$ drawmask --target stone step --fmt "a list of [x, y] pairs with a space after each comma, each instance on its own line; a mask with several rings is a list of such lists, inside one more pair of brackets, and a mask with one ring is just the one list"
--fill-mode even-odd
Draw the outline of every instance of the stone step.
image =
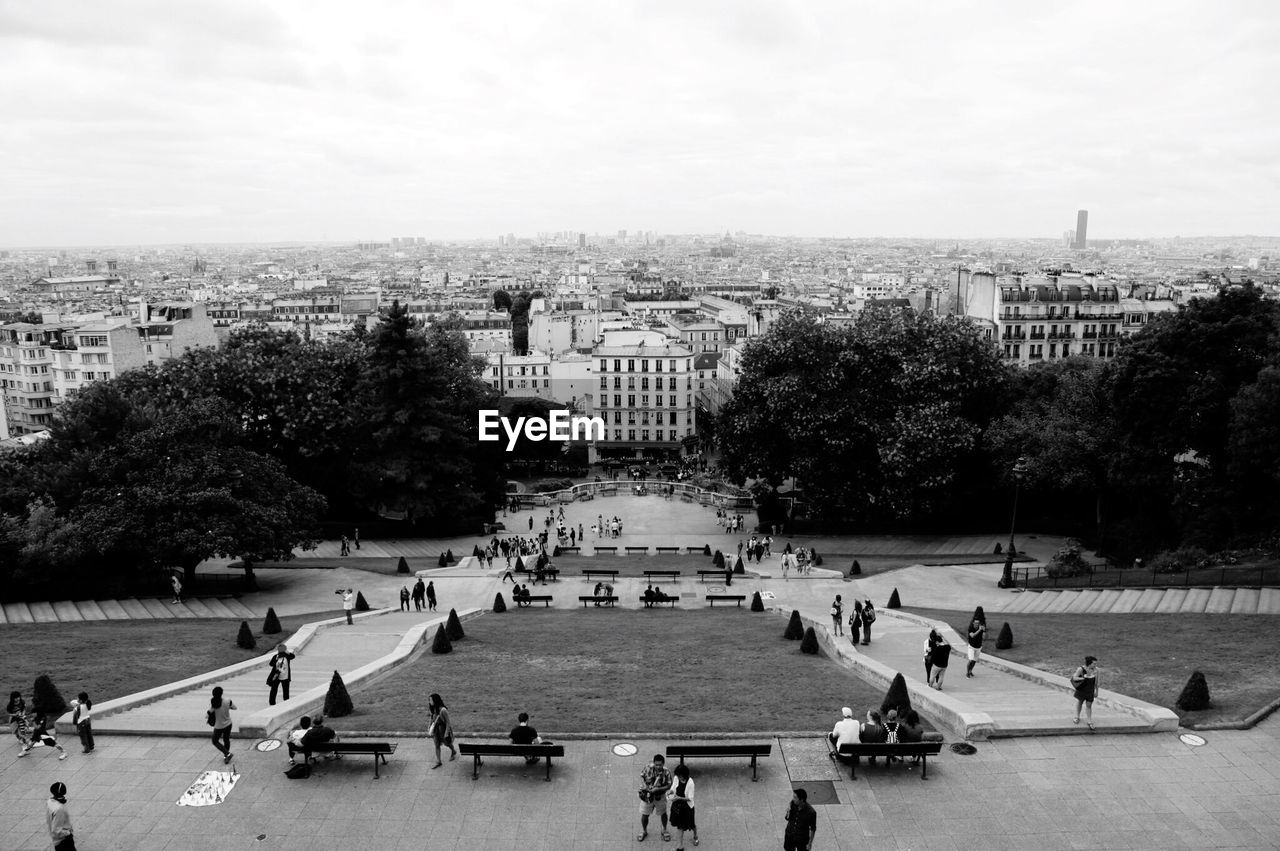
[[1109, 610], [1111, 613], [1122, 614], [1130, 613], [1135, 611], [1143, 592], [1138, 589], [1126, 589], [1121, 591], [1118, 597], [1114, 602]]
[[42, 601], [28, 604], [34, 623], [55, 623], [59, 621], [51, 603]]
[[1060, 598], [1063, 592], [1059, 591], [1046, 591], [1037, 593], [1037, 599], [1032, 600], [1023, 610], [1024, 613], [1036, 613], [1044, 611]]
[[141, 601], [134, 598], [126, 598], [118, 601], [120, 606], [130, 619], [149, 619], [154, 617]]
[[1047, 607], [1043, 611], [1046, 613], [1060, 613], [1068, 610], [1080, 597], [1082, 592], [1076, 590], [1060, 591], [1058, 597]]
[[1220, 614], [1230, 612], [1236, 592], [1235, 588], [1214, 587], [1211, 591], [1204, 609], [1205, 613]]
[[165, 610], [170, 618], [186, 618], [188, 619], [197, 617], [196, 613], [191, 610], [185, 602], [181, 603], [173, 603], [171, 599], [160, 599], [155, 601]]
[[252, 621], [253, 619], [261, 617], [258, 613], [237, 599], [232, 598], [222, 599], [223, 604], [233, 613], [233, 616]]
[[1022, 591], [1022, 592], [1013, 594], [1009, 604], [1000, 611], [1007, 614], [1023, 612], [1032, 602], [1042, 596], [1041, 592]]
[[1085, 612], [1090, 614], [1109, 611], [1119, 598], [1121, 593], [1119, 590], [1109, 589], [1104, 589], [1093, 592], [1096, 596], [1095, 600], [1086, 607]]
[[1157, 588], [1148, 588], [1142, 590], [1137, 604], [1132, 611], [1143, 613], [1152, 613], [1157, 611], [1158, 607], [1163, 600], [1165, 589]]
[[214, 613], [216, 617], [233, 618], [238, 616], [226, 606], [223, 601], [217, 598], [205, 598], [203, 601], [208, 609]]
[[0, 605], [0, 625], [7, 624], [8, 622], [7, 616], [5, 614], [4, 610], [3, 605]]
[[51, 603], [56, 617], [61, 622], [76, 622], [83, 621], [84, 618], [73, 601], [56, 601]]
[[8, 624], [26, 624], [33, 623], [34, 619], [31, 612], [26, 603], [20, 602], [6, 603], [3, 607]]
[[88, 600], [75, 602], [77, 610], [84, 620], [103, 620], [108, 618], [96, 601]]
[[1187, 613], [1202, 613], [1204, 612], [1212, 594], [1212, 589], [1206, 588], [1190, 588], [1186, 590], [1186, 595], [1179, 607], [1176, 611]]
[[122, 620], [131, 618], [129, 614], [118, 600], [103, 600], [96, 603], [107, 619], [114, 620]]
[[1062, 611], [1065, 613], [1078, 614], [1086, 612], [1094, 602], [1096, 602], [1098, 592], [1090, 590], [1083, 590], [1076, 593], [1073, 601]]
[[1257, 614], [1260, 595], [1260, 589], [1252, 588], [1237, 588], [1230, 609], [1230, 614]]
[[1167, 588], [1164, 591], [1154, 612], [1163, 614], [1179, 612], [1187, 596], [1187, 589]]
[[1262, 588], [1259, 593], [1259, 601], [1257, 611], [1260, 614], [1280, 614], [1280, 589], [1274, 588]]
[[153, 598], [139, 598], [137, 602], [141, 604], [151, 618], [158, 619], [168, 619], [172, 616], [160, 600]]
[[199, 598], [193, 598], [185, 600], [184, 604], [187, 608], [194, 616], [202, 618], [208, 618], [219, 617], [206, 605], [205, 601]]

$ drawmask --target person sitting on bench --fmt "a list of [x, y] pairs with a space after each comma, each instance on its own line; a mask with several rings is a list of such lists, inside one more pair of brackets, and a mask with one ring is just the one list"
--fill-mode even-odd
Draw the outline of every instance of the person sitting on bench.
[[[525, 712], [521, 712], [518, 716], [518, 725], [512, 729], [509, 735], [512, 744], [521, 745], [543, 744], [542, 740], [534, 728], [528, 725], [529, 715]], [[536, 756], [525, 756], [526, 764], [536, 764], [541, 758]]]
[[[601, 597], [603, 593], [604, 582], [598, 582], [593, 591], [593, 596], [597, 598]], [[600, 607], [600, 602], [598, 598], [595, 602], [596, 607]]]
[[[309, 729], [301, 738], [301, 747], [304, 752], [309, 752], [314, 745], [330, 743], [340, 741], [335, 731], [329, 727], [325, 726], [323, 716], [318, 715], [313, 720]], [[326, 759], [337, 759], [341, 756], [338, 754], [326, 755]]]
[[643, 597], [644, 607], [651, 607], [657, 598], [652, 585], [650, 583], [644, 592]]
[[303, 716], [299, 722], [299, 727], [291, 731], [288, 735], [286, 739], [290, 765], [295, 764], [295, 758], [297, 754], [303, 750], [302, 745], [302, 740], [311, 727], [311, 720], [309, 716]]
[[904, 713], [898, 729], [898, 740], [903, 743], [917, 743], [923, 741], [924, 731], [919, 715], [913, 708]]
[[661, 591], [660, 587], [654, 586], [654, 600], [657, 602], [667, 602], [673, 599]]
[[[864, 743], [879, 744], [887, 742], [888, 733], [882, 722], [879, 710], [872, 709], [867, 712], [867, 721], [862, 724], [859, 733], [859, 742]], [[875, 757], [868, 757], [868, 765], [875, 765]]]
[[854, 716], [854, 711], [849, 707], [842, 707], [842, 719], [837, 722], [828, 737], [835, 747], [834, 758], [847, 762], [848, 758], [839, 754], [840, 747], [845, 744], [855, 744], [859, 742], [860, 726]]
[[531, 606], [531, 602], [527, 599], [530, 595], [526, 585], [519, 585], [513, 592], [513, 597], [516, 601], [518, 606], [523, 607]]

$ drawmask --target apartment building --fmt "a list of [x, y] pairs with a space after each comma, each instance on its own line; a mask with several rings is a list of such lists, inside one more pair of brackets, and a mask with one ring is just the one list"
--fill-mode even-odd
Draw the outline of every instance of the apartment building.
[[630, 331], [607, 335], [592, 351], [596, 375], [595, 414], [603, 418], [606, 426], [605, 439], [592, 445], [590, 452], [592, 462], [602, 458], [671, 458], [685, 454], [684, 440], [695, 435], [694, 352], [656, 332]]
[[[728, 343], [726, 329], [717, 321], [698, 314], [675, 314], [666, 317], [666, 325], [669, 333], [691, 352], [700, 353], [721, 351]], [[745, 335], [745, 319], [742, 327]]]

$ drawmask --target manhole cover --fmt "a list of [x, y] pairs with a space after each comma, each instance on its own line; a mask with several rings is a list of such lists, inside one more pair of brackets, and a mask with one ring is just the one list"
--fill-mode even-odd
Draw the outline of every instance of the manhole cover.
[[961, 755], [972, 755], [976, 753], [976, 748], [970, 744], [962, 742], [951, 744], [950, 749], [953, 753]]
[[1207, 744], [1206, 739], [1198, 735], [1187, 733], [1179, 735], [1180, 740], [1185, 744], [1192, 747], [1199, 747]]
[[628, 743], [620, 743], [613, 746], [612, 750], [614, 754], [619, 756], [628, 757], [635, 755], [637, 752], [637, 748], [634, 744]]
[[255, 750], [262, 752], [268, 752], [273, 751], [281, 747], [281, 741], [274, 739], [266, 739], [259, 742], [255, 745]]

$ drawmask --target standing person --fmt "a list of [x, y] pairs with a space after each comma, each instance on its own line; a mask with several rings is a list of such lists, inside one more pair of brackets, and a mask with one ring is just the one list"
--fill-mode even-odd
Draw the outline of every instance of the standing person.
[[11, 694], [6, 710], [9, 716], [8, 720], [13, 734], [22, 746], [24, 756], [31, 741], [30, 728], [27, 717], [25, 703], [20, 692], [15, 690]]
[[926, 683], [932, 684], [931, 675], [933, 664], [932, 653], [938, 639], [938, 636], [935, 630], [931, 629], [925, 640], [923, 647], [924, 658], [923, 659], [926, 677]]
[[643, 787], [640, 791], [642, 833], [637, 836], [637, 841], [642, 842], [647, 838], [650, 817], [656, 810], [659, 814], [662, 827], [661, 835], [663, 843], [671, 840], [668, 830], [668, 816], [666, 794], [672, 784], [672, 777], [665, 767], [665, 757], [660, 754], [655, 754], [651, 763], [642, 772], [641, 778]]
[[676, 851], [684, 851], [684, 833], [692, 830], [694, 846], [699, 844], [695, 813], [694, 798], [695, 784], [686, 765], [682, 763], [673, 768], [674, 783], [667, 795], [670, 813], [670, 825], [679, 832]]
[[277, 645], [276, 654], [270, 662], [270, 671], [267, 682], [270, 688], [269, 695], [269, 705], [275, 705], [278, 689], [282, 694], [283, 700], [288, 702], [291, 679], [291, 661], [295, 658], [295, 654], [289, 652], [286, 644], [282, 642]]
[[92, 730], [92, 702], [87, 693], [82, 691], [72, 703], [73, 711], [73, 720], [82, 745], [84, 755], [93, 752], [95, 745]]
[[986, 628], [985, 624], [980, 620], [975, 618], [970, 625], [968, 632], [968, 647], [967, 654], [968, 658], [966, 676], [968, 678], [974, 678], [973, 670], [980, 659]]
[[[422, 611], [425, 604], [425, 585], [420, 577], [415, 584], [412, 591], [412, 597], [416, 611]], [[511, 573], [508, 570], [508, 575]]]
[[862, 645], [869, 645], [871, 640], [871, 627], [876, 618], [876, 613], [873, 607], [871, 600], [867, 599], [864, 604], [862, 617], [863, 629], [863, 636]]
[[349, 540], [345, 534], [341, 536], [340, 547], [340, 556], [345, 557], [350, 555], [350, 549]]
[[528, 521], [528, 525], [529, 531], [532, 531], [534, 526], [534, 519], [531, 514]]
[[785, 818], [787, 823], [784, 834], [784, 851], [809, 851], [812, 847], [817, 825], [816, 811], [807, 803], [807, 791], [802, 788], [793, 789], [793, 798]]
[[354, 595], [353, 589], [349, 588], [345, 590], [339, 589], [335, 593], [342, 596], [343, 607], [348, 625], [353, 625]]
[[174, 596], [173, 604], [182, 604], [182, 584], [177, 573], [173, 573], [171, 576], [171, 584]]
[[361, 548], [360, 539], [360, 535], [358, 527], [353, 528], [353, 537], [354, 547], [358, 552]]
[[409, 612], [410, 592], [407, 586], [402, 586], [399, 596], [400, 604], [400, 611]]
[[433, 582], [428, 582], [425, 591], [429, 611], [436, 611], [437, 602], [435, 590]]
[[842, 595], [837, 594], [831, 606], [830, 613], [833, 619], [833, 631], [835, 635], [843, 635], [843, 612]]
[[230, 741], [232, 726], [231, 711], [236, 709], [233, 701], [223, 698], [223, 688], [219, 686], [212, 689], [212, 696], [210, 702], [210, 708], [207, 712], [208, 719], [213, 729], [211, 740], [213, 744], [224, 756], [224, 763], [229, 763], [232, 759]]
[[1081, 707], [1085, 709], [1088, 728], [1095, 729], [1092, 719], [1092, 709], [1094, 700], [1100, 690], [1100, 673], [1097, 663], [1097, 657], [1090, 655], [1084, 658], [1084, 664], [1079, 666], [1071, 678], [1071, 682], [1075, 689], [1076, 708], [1073, 723], [1078, 724], [1080, 720]]
[[46, 804], [46, 825], [53, 843], [54, 851], [76, 851], [73, 828], [69, 812], [66, 806], [67, 800], [67, 786], [61, 782], [55, 782], [50, 787], [50, 797]]
[[931, 656], [933, 666], [931, 686], [939, 691], [943, 690], [942, 685], [947, 669], [952, 648], [946, 638], [935, 630], [933, 634], [937, 636]]
[[56, 735], [54, 730], [49, 729], [50, 723], [46, 714], [42, 709], [37, 709], [34, 720], [34, 727], [31, 733], [30, 742], [18, 756], [26, 756], [37, 744], [57, 749], [59, 753], [58, 760], [65, 760], [68, 755], [64, 748], [56, 741]]
[[859, 639], [862, 626], [863, 611], [861, 602], [855, 599], [853, 610], [849, 620], [851, 644], [855, 646], [859, 645]]
[[432, 767], [433, 769], [441, 767], [441, 744], [447, 745], [451, 752], [451, 761], [456, 760], [457, 756], [449, 713], [439, 693], [432, 693], [429, 698], [429, 709], [432, 720], [428, 728], [428, 734], [433, 740], [436, 762]]

